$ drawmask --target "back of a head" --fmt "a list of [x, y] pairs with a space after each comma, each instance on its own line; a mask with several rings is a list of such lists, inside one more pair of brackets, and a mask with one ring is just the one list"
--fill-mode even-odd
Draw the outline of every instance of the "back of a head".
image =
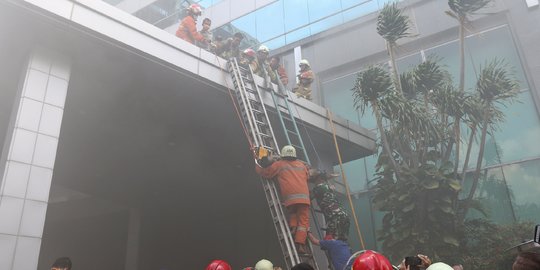
[[255, 266], [255, 270], [273, 270], [273, 265], [269, 260], [263, 259], [258, 262], [257, 262]]
[[226, 262], [222, 260], [213, 260], [206, 268], [205, 270], [232, 270], [231, 266]]
[[354, 261], [352, 266], [352, 270], [393, 270], [392, 264], [390, 262], [386, 257], [381, 254], [371, 250], [367, 250], [358, 256]]
[[66, 257], [62, 257], [57, 259], [56, 260], [51, 267], [53, 269], [64, 269], [71, 270], [72, 266], [72, 262], [71, 262], [70, 258]]
[[540, 253], [530, 252], [523, 252], [519, 253], [515, 260], [513, 264], [512, 270], [540, 270]]
[[307, 263], [302, 263], [298, 264], [291, 268], [291, 270], [314, 270], [314, 268], [310, 265]]
[[453, 270], [453, 268], [449, 265], [445, 263], [441, 262], [437, 262], [430, 265], [426, 270]]

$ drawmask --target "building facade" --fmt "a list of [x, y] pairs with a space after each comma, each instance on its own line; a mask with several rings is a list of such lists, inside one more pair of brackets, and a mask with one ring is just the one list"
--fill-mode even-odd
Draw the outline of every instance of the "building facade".
[[[307, 58], [316, 74], [313, 103], [296, 100], [301, 119], [313, 137], [313, 154], [319, 157], [316, 166], [330, 168], [337, 163], [324, 108], [330, 108], [338, 117], [338, 133], [346, 159], [345, 169], [367, 248], [378, 249], [377, 231], [381, 226], [381, 214], [372, 208], [370, 200], [375, 161], [375, 121], [369, 112], [363, 115], [354, 109], [351, 89], [357, 73], [369, 66], [388, 63], [384, 40], [376, 34], [377, 11], [390, 0], [297, 1], [281, 0], [109, 0], [99, 1], [77, 0], [38, 1], [1, 0], [0, 53], [4, 61], [0, 64], [0, 169], [3, 173], [0, 192], [0, 269], [46, 269], [56, 257], [70, 256], [77, 269], [202, 269], [205, 262], [218, 258], [229, 260], [235, 269], [252, 265], [262, 256], [277, 262], [281, 261], [279, 248], [259, 183], [253, 172], [248, 148], [228, 95], [224, 60], [178, 39], [173, 35], [187, 5], [198, 2], [203, 8], [203, 16], [213, 19], [213, 33], [225, 38], [239, 31], [246, 35], [242, 48], [269, 45], [272, 54], [280, 56], [290, 78], [295, 78], [299, 61]], [[494, 57], [502, 58], [513, 67], [521, 85], [520, 102], [503, 109], [507, 119], [487, 142], [482, 179], [477, 195], [488, 206], [491, 220], [503, 224], [529, 220], [539, 223], [540, 201], [536, 198], [540, 190], [540, 89], [540, 59], [537, 55], [540, 33], [540, 9], [534, 1], [516, 0], [496, 0], [485, 12], [473, 18], [466, 37], [466, 88], [472, 88], [478, 68]], [[398, 43], [398, 67], [403, 71], [433, 55], [437, 56], [456, 79], [458, 72], [457, 22], [443, 13], [448, 8], [445, 0], [404, 0], [399, 3], [412, 20], [414, 35]], [[358, 239], [352, 238], [352, 249], [359, 249]]]

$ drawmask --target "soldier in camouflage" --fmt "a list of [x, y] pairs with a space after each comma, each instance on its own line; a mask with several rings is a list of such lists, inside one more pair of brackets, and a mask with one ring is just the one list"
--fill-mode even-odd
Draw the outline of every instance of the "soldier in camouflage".
[[328, 174], [324, 171], [316, 170], [312, 170], [310, 174], [311, 175], [310, 180], [315, 185], [311, 193], [312, 197], [316, 199], [317, 203], [322, 211], [327, 224], [326, 235], [331, 235], [340, 240], [346, 241], [348, 237], [350, 224], [350, 219], [348, 214], [338, 200], [335, 191], [335, 187], [328, 182], [328, 180], [337, 177], [337, 174]]

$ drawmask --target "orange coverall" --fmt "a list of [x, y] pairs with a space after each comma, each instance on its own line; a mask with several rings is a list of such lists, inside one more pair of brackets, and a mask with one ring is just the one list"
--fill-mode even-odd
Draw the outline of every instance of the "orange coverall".
[[283, 202], [289, 212], [289, 225], [294, 232], [294, 239], [297, 244], [305, 244], [307, 236], [307, 231], [309, 227], [309, 210], [310, 204], [308, 183], [309, 170], [306, 164], [299, 160], [287, 161], [289, 160], [280, 160], [273, 163], [269, 166], [265, 168], [256, 165], [256, 172], [265, 178], [270, 179], [277, 177]]
[[197, 41], [201, 42], [205, 42], [205, 40], [204, 36], [199, 33], [196, 28], [196, 22], [195, 20], [192, 16], [188, 15], [182, 20], [180, 25], [176, 32], [176, 36], [193, 44]]

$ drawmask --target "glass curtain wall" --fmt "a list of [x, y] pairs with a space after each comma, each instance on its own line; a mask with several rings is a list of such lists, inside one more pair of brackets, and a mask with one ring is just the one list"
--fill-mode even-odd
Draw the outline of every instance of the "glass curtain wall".
[[[537, 142], [540, 137], [540, 120], [511, 33], [507, 24], [472, 35], [466, 39], [466, 73], [466, 91], [473, 91], [478, 70], [493, 58], [504, 59], [512, 68], [522, 87], [518, 102], [502, 109], [506, 116], [505, 120], [486, 142], [483, 175], [475, 196], [484, 202], [490, 219], [502, 224], [528, 220], [540, 223], [540, 201], [537, 196], [540, 191], [540, 146]], [[335, 113], [368, 129], [375, 129], [376, 125], [372, 112], [368, 108], [363, 115], [354, 109], [351, 90], [357, 73], [353, 73], [333, 80], [322, 82], [322, 93], [325, 106], [331, 108]], [[454, 78], [458, 78], [459, 66], [457, 55], [458, 40], [435, 46], [398, 59], [398, 68], [402, 72], [421, 62], [423, 58], [435, 55], [440, 58], [442, 63]], [[362, 194], [355, 203], [360, 207], [361, 201], [369, 195], [368, 188], [373, 178], [376, 155], [347, 163], [347, 178], [353, 193]], [[376, 213], [364, 214], [373, 218], [370, 225], [365, 227], [379, 229], [381, 214]], [[478, 145], [473, 145], [472, 156], [478, 153]], [[376, 247], [376, 242], [368, 242], [368, 246]], [[362, 206], [361, 211], [370, 211], [368, 207]], [[471, 211], [473, 215], [480, 215]]]

